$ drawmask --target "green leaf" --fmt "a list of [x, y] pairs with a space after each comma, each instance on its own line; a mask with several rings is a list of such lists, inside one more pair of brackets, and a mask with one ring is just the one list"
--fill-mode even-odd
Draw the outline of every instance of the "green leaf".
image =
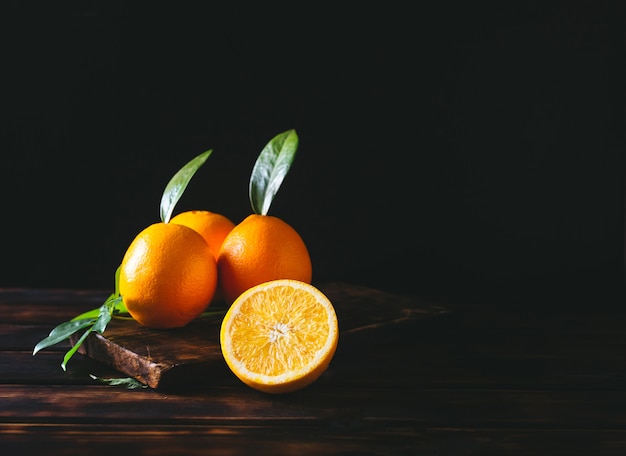
[[127, 310], [126, 306], [123, 301], [121, 296], [118, 296], [118, 297], [113, 304], [111, 312], [113, 316], [117, 316], [120, 314], [127, 314], [126, 316], [128, 316], [128, 310]]
[[168, 183], [161, 198], [160, 209], [160, 217], [163, 222], [168, 223], [174, 210], [175, 206], [184, 192], [189, 182], [198, 169], [201, 167], [211, 154], [213, 150], [208, 150], [197, 156], [180, 169], [171, 179]]
[[91, 378], [100, 382], [113, 386], [124, 386], [128, 389], [148, 388], [148, 386], [131, 377], [119, 378], [103, 378], [90, 374]]
[[298, 146], [298, 137], [295, 130], [291, 129], [274, 137], [265, 147], [259, 155], [252, 171], [249, 187], [249, 196], [253, 212], [260, 215], [267, 215], [269, 209], [276, 194], [291, 166], [295, 157]]
[[33, 350], [33, 355], [43, 349], [56, 344], [64, 340], [68, 339], [74, 334], [83, 329], [88, 328], [69, 351], [65, 355], [61, 367], [65, 370], [68, 362], [91, 332], [103, 333], [112, 317], [118, 313], [127, 313], [127, 310], [119, 293], [119, 266], [115, 275], [115, 293], [111, 294], [99, 308], [88, 311], [76, 317], [69, 321], [63, 323], [54, 328], [47, 337], [38, 343]]
[[105, 307], [107, 312], [110, 316], [117, 315], [121, 313], [128, 314], [128, 311], [123, 301], [122, 296], [116, 293], [109, 296], [109, 297], [101, 307], [99, 312], [97, 316], [99, 317], [103, 307]]
[[65, 355], [61, 364], [62, 369], [66, 372], [66, 367], [68, 362], [71, 358], [76, 352], [91, 332], [93, 327], [86, 330], [80, 338], [74, 345]]
[[110, 321], [112, 317], [112, 312], [110, 307], [104, 304], [101, 308], [100, 315], [91, 329], [91, 330], [102, 334], [106, 328], [107, 325]]
[[33, 349], [33, 356], [41, 350], [56, 344], [67, 339], [72, 335], [78, 331], [92, 325], [96, 322], [96, 318], [85, 318], [83, 319], [67, 321], [57, 326], [50, 332], [49, 336], [40, 341]]

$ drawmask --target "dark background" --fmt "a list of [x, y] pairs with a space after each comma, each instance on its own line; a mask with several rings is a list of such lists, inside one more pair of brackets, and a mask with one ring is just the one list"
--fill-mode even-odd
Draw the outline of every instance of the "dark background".
[[419, 2], [406, 9], [384, 3], [350, 9], [300, 5], [281, 10], [239, 5], [218, 9], [206, 2], [72, 2], [64, 4], [26, 1], [2, 5], [4, 90], [0, 133], [3, 255], [0, 287], [112, 288], [114, 271], [131, 239], [148, 224], [158, 221], [160, 196], [169, 178], [186, 162], [207, 148], [215, 151], [190, 184], [176, 210], [205, 209], [225, 214], [237, 223], [251, 212], [246, 186], [257, 154], [274, 135], [294, 127], [301, 138], [297, 158], [270, 211], [293, 225], [307, 242], [313, 259], [315, 281], [344, 280], [390, 290], [435, 293], [494, 291], [564, 293], [574, 296], [621, 292], [623, 283], [624, 73], [624, 20], [622, 2], [495, 2], [488, 6], [466, 1]]

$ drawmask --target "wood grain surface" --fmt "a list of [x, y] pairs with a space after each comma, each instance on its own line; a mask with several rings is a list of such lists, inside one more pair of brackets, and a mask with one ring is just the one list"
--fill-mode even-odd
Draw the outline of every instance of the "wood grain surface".
[[[58, 324], [101, 304], [108, 295], [108, 290], [66, 290], [0, 289], [0, 454], [108, 455], [122, 451], [139, 455], [169, 454], [205, 455], [395, 455], [485, 456], [489, 455], [616, 456], [626, 455], [626, 362], [626, 313], [613, 296], [596, 296], [585, 309], [570, 306], [566, 299], [556, 296], [501, 295], [431, 296], [397, 299], [412, 309], [445, 309], [442, 317], [417, 317], [410, 323], [389, 324], [388, 330], [376, 330], [361, 338], [345, 335], [328, 370], [311, 386], [287, 396], [268, 395], [248, 388], [233, 375], [188, 376], [183, 386], [170, 390], [164, 387], [131, 389], [103, 384], [99, 379], [124, 377], [119, 371], [88, 356], [74, 356], [64, 372], [59, 365], [70, 344], [67, 340], [32, 356], [33, 346]], [[378, 290], [354, 287], [371, 296], [390, 296]]]

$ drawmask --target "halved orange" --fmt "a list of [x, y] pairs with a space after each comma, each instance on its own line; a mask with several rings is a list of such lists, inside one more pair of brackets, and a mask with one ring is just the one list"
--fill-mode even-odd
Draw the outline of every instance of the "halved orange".
[[288, 393], [305, 387], [317, 380], [327, 368], [336, 351], [339, 335], [338, 320], [332, 303], [319, 289], [308, 283], [290, 279], [279, 279], [257, 285], [242, 293], [229, 308], [222, 322], [220, 336], [221, 348], [225, 361], [234, 374], [244, 383], [253, 388], [268, 393]]

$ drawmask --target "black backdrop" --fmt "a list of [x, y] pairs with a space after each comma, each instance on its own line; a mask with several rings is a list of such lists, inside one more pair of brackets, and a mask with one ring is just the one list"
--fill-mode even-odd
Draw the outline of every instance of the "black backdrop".
[[488, 7], [465, 1], [421, 2], [405, 10], [385, 3], [342, 10], [309, 6], [280, 10], [239, 5], [218, 9], [203, 2], [69, 2], [60, 10], [58, 3], [25, 1], [3, 5], [4, 83], [1, 138], [3, 262], [0, 271], [0, 286], [111, 288], [114, 271], [131, 239], [144, 227], [158, 220], [159, 199], [166, 182], [180, 166], [207, 148], [215, 151], [192, 181], [176, 210], [205, 209], [223, 213], [238, 222], [250, 212], [246, 186], [255, 157], [274, 134], [295, 127], [300, 137], [298, 156], [270, 211], [295, 226], [310, 247], [316, 281], [345, 280], [392, 290], [426, 292], [461, 292], [486, 290], [571, 292], [621, 290], [623, 275], [623, 9], [618, 2], [496, 2]]

